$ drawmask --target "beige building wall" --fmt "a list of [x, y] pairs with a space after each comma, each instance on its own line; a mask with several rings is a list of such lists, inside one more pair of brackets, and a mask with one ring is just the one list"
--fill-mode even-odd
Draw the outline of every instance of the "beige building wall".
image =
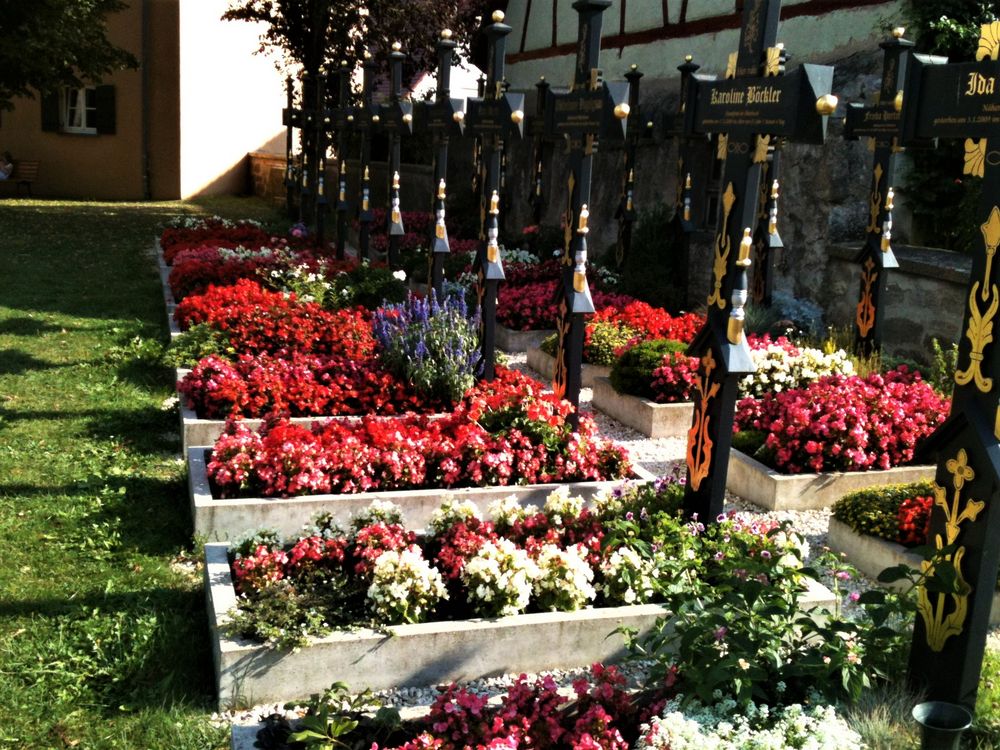
[[224, 22], [219, 20], [229, 4], [226, 0], [180, 0], [180, 195], [185, 198], [205, 194], [246, 192], [249, 188], [249, 151], [284, 152], [284, 130], [280, 119], [285, 100], [283, 78], [275, 68], [273, 57], [253, 54], [259, 47], [260, 26], [243, 22]]
[[[137, 70], [114, 73], [103, 82], [115, 86], [116, 133], [99, 135], [42, 131], [41, 98], [16, 100], [14, 111], [4, 113], [0, 119], [0, 149], [9, 150], [15, 159], [40, 160], [40, 171], [32, 192], [35, 196], [104, 199], [134, 199], [142, 197], [141, 146], [142, 142], [141, 113], [142, 76]], [[134, 6], [109, 17], [109, 38], [116, 44], [130, 51], [137, 57], [141, 57], [141, 8]], [[0, 197], [6, 197], [10, 191], [5, 189]]]

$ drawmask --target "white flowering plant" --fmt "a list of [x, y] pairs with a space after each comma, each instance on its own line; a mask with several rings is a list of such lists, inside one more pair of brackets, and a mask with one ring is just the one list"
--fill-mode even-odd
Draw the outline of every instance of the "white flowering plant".
[[525, 550], [519, 548], [510, 540], [501, 538], [494, 542], [486, 542], [474, 557], [467, 561], [461, 573], [461, 579], [466, 588], [469, 604], [479, 616], [492, 617], [513, 615], [524, 611], [530, 602], [533, 589], [533, 583], [538, 574], [538, 567]]
[[757, 370], [739, 381], [740, 397], [762, 398], [765, 393], [775, 393], [804, 387], [824, 376], [835, 375], [854, 375], [854, 365], [847, 352], [841, 349], [828, 354], [819, 349], [795, 346], [783, 337], [772, 340], [767, 336], [751, 342], [751, 355]]
[[655, 597], [655, 586], [659, 573], [659, 567], [654, 559], [639, 554], [633, 547], [622, 545], [605, 557], [601, 564], [601, 591], [609, 604], [633, 605], [647, 603]]
[[545, 544], [540, 547], [535, 557], [535, 562], [538, 568], [537, 576], [533, 582], [533, 594], [539, 609], [551, 611], [575, 611], [595, 600], [597, 592], [593, 584], [594, 572], [586, 560], [588, 550], [582, 545], [574, 545], [563, 549], [553, 544]]
[[502, 532], [509, 530], [515, 523], [540, 512], [538, 507], [532, 504], [522, 506], [515, 495], [509, 495], [494, 501], [488, 505], [487, 512], [497, 531]]
[[454, 498], [446, 498], [437, 509], [433, 511], [427, 525], [430, 532], [434, 535], [441, 535], [457, 523], [466, 522], [472, 519], [481, 520], [477, 506], [471, 500], [461, 500]]
[[696, 701], [684, 705], [680, 698], [668, 702], [658, 716], [642, 726], [636, 750], [851, 750], [862, 746], [862, 739], [831, 706], [794, 704], [777, 708], [751, 703], [739, 707], [734, 700], [722, 700], [708, 707]]
[[424, 622], [440, 601], [449, 597], [442, 576], [423, 556], [419, 547], [412, 545], [401, 550], [383, 552], [376, 560], [372, 569], [371, 582], [367, 590], [367, 599], [369, 607], [378, 620], [388, 624]]
[[559, 525], [563, 524], [565, 520], [579, 516], [585, 506], [586, 502], [581, 496], [570, 497], [567, 487], [561, 487], [548, 494], [543, 507], [543, 512], [552, 524]]
[[389, 525], [404, 524], [404, 514], [400, 506], [388, 500], [374, 499], [369, 505], [352, 516], [351, 523], [351, 529], [355, 532], [362, 528], [378, 523]]

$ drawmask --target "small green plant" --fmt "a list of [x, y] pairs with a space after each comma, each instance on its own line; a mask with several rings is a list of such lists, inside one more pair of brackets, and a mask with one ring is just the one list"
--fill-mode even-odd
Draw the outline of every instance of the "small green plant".
[[871, 488], [849, 493], [838, 500], [833, 507], [833, 517], [860, 533], [874, 536], [895, 542], [898, 536], [898, 513], [900, 505], [906, 499], [934, 494], [932, 482], [923, 481], [915, 483], [891, 485]]
[[225, 333], [206, 323], [198, 323], [172, 340], [163, 360], [168, 366], [177, 367], [191, 367], [206, 356], [215, 355], [230, 359], [235, 352], [229, 345]]
[[[369, 690], [355, 696], [351, 694], [346, 684], [338, 681], [321, 694], [313, 694], [306, 706], [306, 715], [299, 721], [297, 730], [288, 734], [288, 741], [300, 743], [313, 750], [334, 750], [359, 747], [359, 742], [383, 741], [401, 728], [401, 719], [397, 709], [382, 706]], [[296, 703], [288, 703], [286, 709], [299, 708]], [[371, 717], [365, 714], [373, 709], [378, 709]]]
[[937, 338], [931, 340], [932, 356], [932, 365], [927, 378], [933, 388], [940, 393], [948, 395], [952, 393], [954, 385], [954, 375], [957, 369], [958, 355], [958, 344], [953, 342], [949, 348], [943, 347]]
[[375, 309], [387, 303], [396, 304], [403, 302], [408, 294], [405, 282], [394, 275], [389, 268], [362, 263], [358, 268], [337, 274], [332, 280], [333, 289], [326, 297], [328, 307], [337, 308], [361, 306], [369, 309]]
[[652, 372], [662, 366], [664, 358], [669, 355], [681, 354], [686, 351], [687, 345], [681, 342], [661, 339], [642, 342], [625, 351], [612, 366], [610, 381], [616, 391], [654, 400], [655, 394], [652, 388]]

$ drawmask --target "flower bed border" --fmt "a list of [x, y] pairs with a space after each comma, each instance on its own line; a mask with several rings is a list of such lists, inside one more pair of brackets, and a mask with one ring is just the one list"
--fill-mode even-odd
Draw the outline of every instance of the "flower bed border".
[[[282, 702], [321, 692], [334, 680], [346, 681], [354, 690], [426, 685], [469, 680], [504, 674], [586, 666], [595, 662], [613, 663], [625, 654], [621, 638], [608, 638], [620, 625], [646, 632], [665, 611], [660, 605], [639, 605], [550, 613], [532, 613], [494, 619], [478, 619], [392, 626], [380, 631], [362, 628], [312, 640], [308, 646], [295, 652], [275, 650], [243, 640], [232, 639], [219, 633], [236, 601], [228, 559], [228, 544], [208, 544], [205, 548], [205, 584], [219, 709], [238, 701], [247, 703]], [[813, 581], [803, 600], [804, 609], [833, 602], [833, 593]]]
[[[883, 569], [903, 564], [919, 570], [922, 558], [909, 550], [903, 545], [854, 531], [849, 525], [831, 517], [828, 535], [828, 544], [833, 551], [846, 554], [848, 561], [860, 571], [875, 580]], [[990, 617], [990, 626], [1000, 625], [1000, 591], [995, 590]], [[905, 586], [907, 582], [897, 582], [888, 586], [897, 590]]]
[[[195, 535], [214, 540], [225, 540], [261, 528], [275, 529], [283, 537], [292, 537], [319, 512], [331, 512], [340, 523], [347, 523], [352, 516], [375, 500], [391, 501], [402, 508], [407, 526], [414, 529], [422, 528], [444, 498], [472, 501], [483, 513], [491, 502], [514, 494], [521, 504], [534, 503], [540, 506], [552, 491], [565, 487], [570, 493], [587, 499], [620, 485], [622, 480], [439, 489], [421, 489], [371, 492], [352, 494], [324, 494], [286, 498], [259, 498], [216, 499], [212, 497], [207, 472], [206, 452], [212, 449], [205, 446], [194, 446], [187, 449], [189, 492]], [[654, 475], [633, 463], [633, 471], [638, 481], [651, 481]]]
[[496, 345], [501, 349], [509, 353], [527, 352], [530, 348], [539, 346], [542, 340], [555, 333], [555, 329], [533, 330], [524, 331], [509, 329], [497, 323], [496, 330]]
[[612, 386], [608, 377], [598, 377], [593, 387], [592, 406], [620, 422], [651, 438], [685, 438], [693, 420], [693, 402], [670, 403], [658, 403], [645, 398], [617, 392]]
[[[555, 358], [542, 350], [537, 346], [533, 346], [527, 349], [527, 365], [551, 381], [555, 372]], [[600, 378], [607, 378], [610, 374], [611, 367], [582, 363], [581, 386], [594, 389], [596, 381]]]
[[730, 453], [727, 488], [730, 492], [745, 500], [770, 510], [813, 510], [830, 508], [842, 495], [866, 488], [890, 484], [910, 483], [933, 478], [936, 467], [932, 465], [902, 466], [889, 469], [860, 472], [831, 472], [803, 474], [782, 474], [734, 448]]
[[154, 246], [153, 251], [157, 262], [157, 266], [164, 302], [169, 333], [172, 340], [181, 334], [180, 329], [174, 319], [174, 311], [176, 307], [176, 303], [169, 285], [169, 277], [172, 267], [166, 264], [159, 238], [154, 238]]

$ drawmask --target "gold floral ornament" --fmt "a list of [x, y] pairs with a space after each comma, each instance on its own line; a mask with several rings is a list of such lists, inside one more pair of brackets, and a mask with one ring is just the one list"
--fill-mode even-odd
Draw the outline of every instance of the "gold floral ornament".
[[711, 452], [713, 445], [709, 432], [710, 418], [708, 414], [709, 403], [718, 393], [721, 384], [711, 382], [711, 375], [716, 366], [711, 349], [701, 358], [701, 369], [703, 373], [696, 386], [698, 394], [693, 425], [688, 432], [688, 450], [686, 458], [690, 484], [693, 490], [698, 491], [703, 480], [708, 476], [711, 466]]
[[[986, 346], [993, 342], [993, 329], [994, 319], [1000, 306], [1000, 292], [995, 284], [991, 282], [993, 260], [1000, 245], [1000, 207], [994, 206], [989, 218], [981, 227], [985, 242], [987, 262], [982, 282], [977, 280], [970, 291], [969, 302], [970, 317], [966, 335], [971, 345], [969, 366], [955, 373], [955, 382], [960, 385], [966, 385], [974, 381], [978, 389], [985, 394], [991, 391], [993, 386], [993, 379], [984, 376], [981, 368], [985, 357], [984, 353]], [[982, 304], [989, 303], [985, 311], [982, 310], [976, 296], [981, 289]]]
[[987, 139], [965, 139], [965, 155], [963, 172], [964, 174], [982, 178], [985, 173], [985, 166], [987, 147]]
[[[957, 547], [953, 555], [945, 555], [944, 560], [952, 565], [955, 571], [957, 593], [947, 594], [939, 593], [933, 605], [925, 585], [918, 588], [918, 611], [924, 621], [929, 647], [936, 652], [940, 652], [949, 638], [962, 632], [968, 612], [968, 600], [971, 589], [962, 573], [962, 563], [967, 548]], [[975, 472], [968, 464], [968, 454], [961, 448], [955, 458], [946, 462], [946, 469], [953, 477], [953, 495], [950, 503], [945, 489], [934, 484], [935, 505], [945, 512], [945, 539], [939, 534], [935, 535], [934, 543], [937, 551], [956, 543], [963, 523], [974, 522], [985, 507], [985, 502], [968, 499], [962, 508], [962, 492], [966, 482], [971, 482], [975, 477]], [[926, 577], [934, 574], [934, 564], [930, 561], [924, 561], [921, 565], [922, 572]], [[952, 599], [953, 609], [946, 615], [948, 596]]]
[[567, 387], [567, 372], [564, 355], [566, 340], [570, 332], [571, 322], [568, 315], [568, 308], [564, 294], [559, 302], [557, 318], [557, 329], [558, 337], [557, 352], [553, 380], [553, 391], [556, 398], [561, 399], [565, 398]]
[[982, 61], [988, 59], [996, 60], [1000, 59], [1000, 22], [993, 22], [981, 25], [981, 35], [976, 57], [977, 61]]
[[726, 271], [728, 259], [731, 249], [731, 241], [728, 234], [728, 228], [731, 212], [736, 199], [733, 183], [729, 182], [723, 196], [723, 222], [715, 241], [715, 258], [713, 270], [714, 278], [713, 290], [707, 301], [708, 306], [716, 305], [720, 309], [725, 309], [725, 301], [722, 296], [722, 284]]
[[870, 257], [865, 262], [862, 277], [863, 289], [861, 299], [857, 306], [856, 313], [856, 323], [861, 337], [866, 339], [875, 323], [876, 311], [873, 299], [873, 288], [878, 275], [874, 268], [874, 261]]
[[878, 218], [881, 211], [882, 196], [878, 188], [884, 171], [881, 163], [876, 163], [874, 169], [873, 175], [874, 179], [873, 183], [874, 187], [870, 197], [870, 220], [866, 231], [870, 233], [880, 234], [881, 228], [878, 223]]

